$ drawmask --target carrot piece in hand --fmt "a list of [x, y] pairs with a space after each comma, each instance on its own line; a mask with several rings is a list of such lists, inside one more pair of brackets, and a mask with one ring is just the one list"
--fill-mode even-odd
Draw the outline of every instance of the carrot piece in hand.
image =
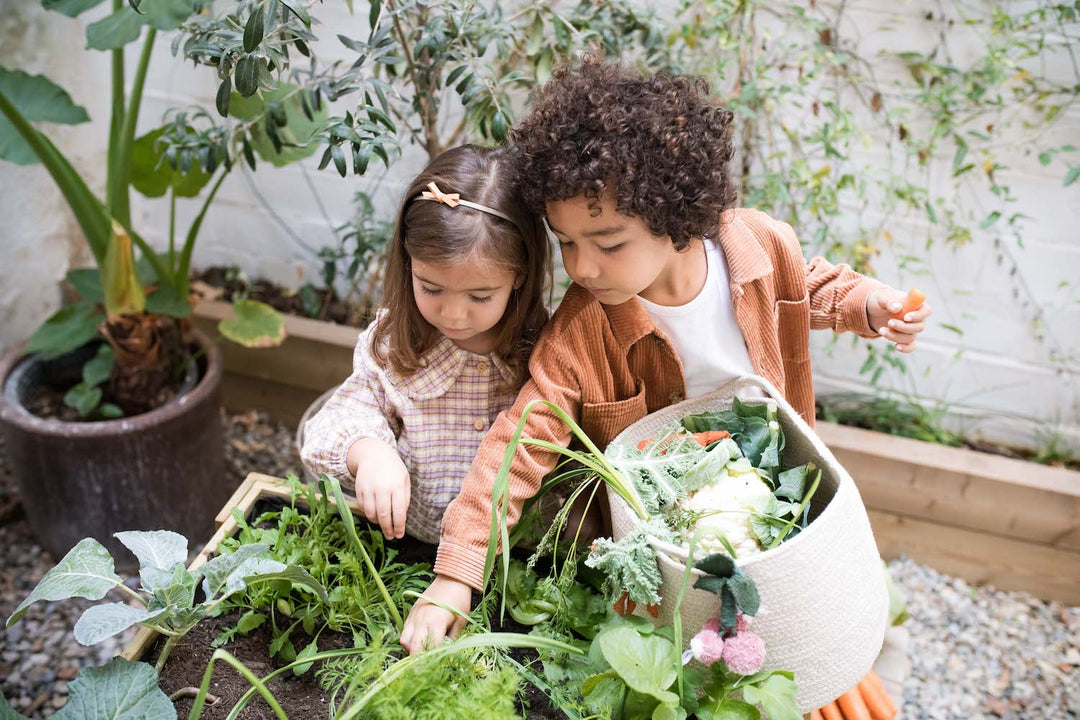
[[820, 710], [813, 710], [810, 715], [810, 720], [823, 720], [823, 716]]
[[836, 702], [843, 714], [844, 720], [873, 720], [867, 708], [857, 687], [839, 697]]
[[824, 719], [825, 720], [844, 720], [844, 717], [835, 701], [821, 708], [821, 713]]
[[907, 294], [902, 304], [902, 309], [892, 315], [892, 319], [902, 320], [906, 314], [920, 308], [927, 298], [927, 296], [919, 290], [912, 288]]
[[870, 713], [872, 720], [893, 720], [895, 713], [895, 708], [890, 709], [888, 701], [881, 697], [877, 689], [871, 682], [868, 676], [860, 680], [857, 687], [866, 706]]
[[875, 671], [870, 670], [863, 680], [870, 684], [881, 699], [885, 701], [892, 715], [890, 717], [894, 716], [899, 711], [891, 696], [883, 684], [880, 678]]

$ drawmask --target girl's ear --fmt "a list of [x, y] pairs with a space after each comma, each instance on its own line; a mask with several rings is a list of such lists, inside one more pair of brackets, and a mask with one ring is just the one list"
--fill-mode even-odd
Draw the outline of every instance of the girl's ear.
[[513, 287], [514, 290], [520, 289], [524, 285], [525, 281], [525, 277], [522, 273], [518, 273], [516, 276]]

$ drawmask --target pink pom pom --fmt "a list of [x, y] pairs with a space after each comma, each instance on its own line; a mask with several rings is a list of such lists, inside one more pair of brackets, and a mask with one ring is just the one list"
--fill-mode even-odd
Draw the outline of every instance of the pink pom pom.
[[739, 633], [725, 641], [722, 652], [722, 658], [730, 671], [743, 675], [751, 675], [757, 672], [762, 668], [765, 658], [765, 645], [762, 639], [752, 632], [744, 631]]
[[710, 665], [720, 660], [725, 649], [725, 641], [717, 632], [706, 628], [701, 631], [691, 639], [690, 649], [696, 659], [705, 664]]

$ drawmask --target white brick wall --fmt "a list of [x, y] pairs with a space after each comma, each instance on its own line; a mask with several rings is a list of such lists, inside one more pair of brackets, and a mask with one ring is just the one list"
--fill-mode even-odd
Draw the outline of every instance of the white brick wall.
[[[1080, 451], [1080, 234], [1080, 185], [1062, 189], [1060, 165], [1042, 169], [1031, 152], [1027, 137], [1013, 137], [1007, 182], [1022, 200], [1016, 209], [1037, 219], [1029, 224], [1023, 249], [1007, 236], [1002, 241], [1015, 262], [1022, 286], [1010, 279], [1011, 261], [999, 264], [991, 235], [980, 235], [968, 246], [954, 250], [939, 243], [925, 251], [925, 226], [911, 219], [890, 223], [893, 245], [881, 240], [881, 254], [872, 261], [880, 278], [899, 287], [919, 286], [929, 294], [936, 309], [934, 321], [904, 377], [886, 372], [884, 384], [951, 405], [956, 421], [989, 437], [1026, 445], [1058, 432]], [[361, 187], [372, 193], [382, 214], [391, 215], [405, 181], [425, 160], [417, 148], [405, 146], [405, 159], [388, 175], [376, 168], [370, 177], [341, 179], [336, 173], [316, 171], [317, 158], [281, 170], [262, 165], [256, 173], [236, 172], [226, 181], [208, 215], [195, 254], [195, 265], [238, 264], [249, 274], [292, 285], [304, 281], [317, 267], [310, 250], [333, 242], [332, 228], [350, 217], [352, 196]], [[86, 262], [88, 255], [73, 220], [44, 168], [0, 165], [0, 348], [22, 340], [59, 305], [57, 282], [69, 268]], [[89, 110], [93, 123], [48, 130], [94, 189], [103, 187], [108, 103], [108, 55], [84, 50], [83, 24], [104, 15], [104, 6], [75, 21], [42, 10], [38, 2], [5, 2], [0, 18], [0, 63], [54, 78]], [[195, 69], [171, 58], [167, 38], [160, 38], [151, 63], [139, 134], [158, 125], [165, 108], [194, 102], [212, 108], [216, 82], [206, 68]], [[868, 0], [850, 4], [848, 33], [857, 32], [864, 53], [927, 41], [917, 22], [922, 13], [937, 4]], [[814, 334], [815, 369], [819, 391], [867, 389], [866, 379], [858, 374], [865, 352], [844, 337], [834, 344], [827, 333]], [[149, 201], [133, 195], [135, 220], [146, 238], [159, 247], [164, 246], [168, 212], [165, 200]], [[342, 3], [328, 2], [319, 12], [325, 23], [319, 33], [363, 36], [367, 22], [364, 10], [351, 17]], [[1060, 144], [1080, 137], [1080, 115], [1072, 114], [1043, 145]], [[930, 276], [899, 271], [898, 255], [919, 254]], [[182, 233], [198, 209], [198, 200], [179, 202], [178, 230]], [[1044, 340], [1038, 341], [1032, 322], [1036, 306], [1045, 308]], [[1023, 287], [1035, 304], [1024, 308], [1013, 296], [1014, 287]], [[959, 326], [962, 336], [943, 328], [940, 322]], [[317, 192], [328, 216], [322, 215], [312, 193]], [[879, 80], [896, 69], [878, 67]], [[1050, 72], [1065, 72], [1060, 63], [1051, 63]]]

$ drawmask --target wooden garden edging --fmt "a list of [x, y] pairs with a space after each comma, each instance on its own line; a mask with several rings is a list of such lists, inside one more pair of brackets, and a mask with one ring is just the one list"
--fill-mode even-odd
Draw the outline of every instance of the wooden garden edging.
[[959, 448], [953, 448], [820, 421], [815, 429], [856, 482], [868, 510], [881, 555], [890, 559], [902, 554], [938, 570], [976, 584], [990, 584], [1002, 590], [1022, 590], [1044, 599], [1080, 606], [1080, 472]]
[[[239, 525], [232, 513], [233, 508], [238, 509], [245, 518], [258, 500], [266, 498], [277, 498], [287, 503], [290, 499], [290, 489], [281, 478], [253, 472], [247, 476], [215, 518], [216, 531], [207, 542], [203, 549], [189, 565], [188, 569], [193, 570], [201, 566], [215, 555], [220, 544], [239, 530]], [[159, 634], [146, 627], [140, 629], [120, 654], [122, 658], [133, 661], [140, 660]], [[363, 511], [357, 501], [347, 498], [348, 505], [355, 513]], [[329, 497], [328, 502], [336, 506], [335, 497]]]
[[221, 338], [216, 326], [220, 321], [233, 315], [232, 306], [227, 302], [202, 300], [196, 305], [193, 315], [195, 325], [218, 343], [225, 360], [225, 374], [222, 390], [222, 403], [227, 410], [238, 412], [255, 408], [266, 411], [276, 420], [295, 426], [308, 406], [326, 390], [339, 384], [351, 374], [353, 350], [360, 332], [358, 328], [289, 315], [284, 316], [287, 337], [280, 346], [269, 348], [247, 348]]

